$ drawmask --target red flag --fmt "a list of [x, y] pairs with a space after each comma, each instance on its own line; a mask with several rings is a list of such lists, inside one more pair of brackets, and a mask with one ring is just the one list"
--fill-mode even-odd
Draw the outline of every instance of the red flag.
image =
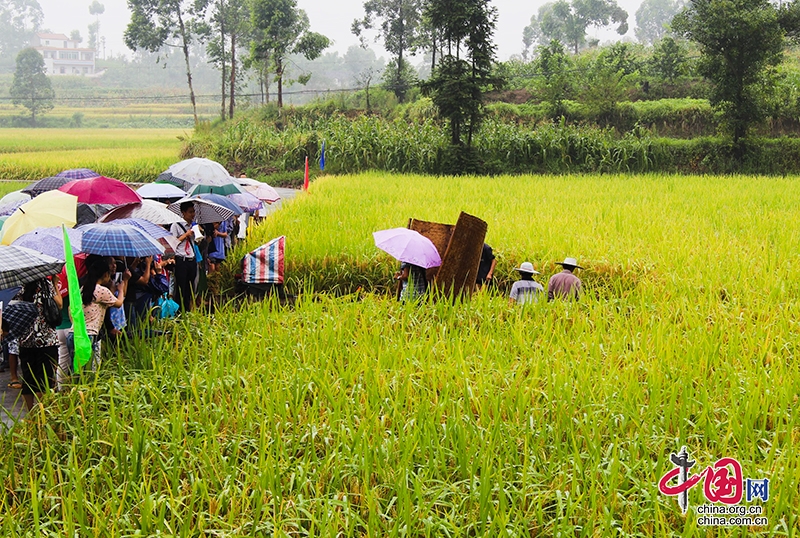
[[308, 158], [306, 155], [305, 162], [305, 168], [304, 181], [303, 190], [306, 191], [308, 190], [309, 182], [309, 167]]

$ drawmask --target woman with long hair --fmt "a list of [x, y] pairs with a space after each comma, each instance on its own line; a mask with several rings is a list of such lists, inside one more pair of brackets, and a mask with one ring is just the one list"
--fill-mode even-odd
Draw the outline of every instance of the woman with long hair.
[[[81, 282], [81, 296], [87, 332], [92, 342], [93, 356], [96, 361], [99, 353], [98, 335], [103, 324], [106, 311], [109, 307], [119, 307], [123, 305], [128, 280], [132, 277], [130, 271], [126, 270], [122, 277], [122, 283], [117, 286], [119, 293], [116, 298], [109, 288], [112, 284], [110, 267], [108, 258], [96, 255], [88, 255], [85, 262], [87, 271]], [[70, 351], [70, 355], [74, 355], [74, 333], [70, 333], [67, 340]]]

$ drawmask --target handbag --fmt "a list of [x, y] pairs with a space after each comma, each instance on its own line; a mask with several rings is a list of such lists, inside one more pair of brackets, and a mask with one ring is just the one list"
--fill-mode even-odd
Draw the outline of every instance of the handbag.
[[49, 326], [54, 329], [60, 325], [62, 321], [62, 315], [61, 311], [52, 295], [43, 298], [42, 303], [43, 314], [46, 321]]

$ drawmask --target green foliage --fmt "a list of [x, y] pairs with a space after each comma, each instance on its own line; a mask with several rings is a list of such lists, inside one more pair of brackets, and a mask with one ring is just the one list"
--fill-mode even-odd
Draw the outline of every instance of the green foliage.
[[561, 43], [553, 39], [548, 45], [539, 46], [534, 64], [540, 77], [535, 80], [535, 85], [543, 99], [549, 106], [549, 116], [554, 119], [563, 116], [567, 113], [564, 101], [570, 94], [573, 88], [570, 72], [572, 64]]
[[686, 0], [643, 0], [635, 14], [636, 22], [635, 35], [640, 42], [648, 44], [654, 44], [665, 37], [669, 31], [671, 22], [674, 17], [684, 6]]
[[586, 32], [589, 27], [598, 27], [617, 24], [616, 32], [623, 36], [628, 30], [627, 18], [628, 14], [613, 0], [559, 0], [544, 4], [539, 8], [538, 15], [532, 16], [530, 25], [523, 30], [523, 40], [526, 50], [534, 43], [544, 44], [552, 40], [557, 40], [573, 50], [574, 54], [578, 53], [580, 48], [586, 43]]
[[35, 128], [37, 115], [52, 109], [54, 106], [53, 102], [55, 95], [50, 81], [46, 74], [46, 70], [43, 58], [39, 52], [32, 48], [25, 48], [16, 56], [16, 67], [12, 84], [9, 93], [14, 105], [21, 105], [28, 109], [31, 115], [31, 123]]
[[685, 48], [682, 44], [668, 35], [656, 43], [653, 48], [653, 53], [649, 62], [649, 72], [662, 80], [673, 82], [679, 77], [686, 74], [688, 61], [687, 54]]
[[0, 57], [12, 58], [25, 47], [29, 45], [34, 32], [38, 31], [42, 23], [44, 16], [42, 9], [37, 0], [0, 0]]
[[363, 5], [364, 9], [364, 17], [353, 21], [351, 28], [352, 32], [361, 39], [362, 46], [366, 46], [365, 30], [379, 29], [374, 41], [381, 41], [385, 50], [391, 54], [393, 58], [384, 74], [384, 83], [386, 88], [394, 92], [399, 102], [403, 103], [408, 90], [416, 81], [416, 76], [405, 56], [416, 48], [421, 38], [421, 17], [423, 9], [421, 0], [366, 0]]
[[441, 56], [430, 78], [422, 84], [423, 92], [431, 98], [441, 117], [447, 120], [450, 131], [450, 145], [463, 146], [466, 150], [452, 148], [447, 154], [459, 156], [450, 160], [451, 165], [469, 164], [469, 169], [447, 167], [451, 172], [472, 171], [474, 158], [470, 156], [473, 139], [479, 128], [482, 116], [483, 95], [488, 89], [502, 85], [502, 81], [495, 78], [492, 69], [494, 58], [494, 47], [492, 41], [497, 15], [496, 8], [489, 6], [488, 0], [432, 0], [426, 7], [426, 17], [431, 25], [439, 30], [442, 47], [447, 53]]
[[712, 80], [714, 87], [711, 97], [712, 105], [722, 112], [726, 128], [735, 143], [745, 136], [750, 126], [766, 116], [765, 101], [772, 89], [771, 70], [781, 62], [784, 43], [784, 31], [780, 25], [776, 8], [769, 0], [694, 0], [674, 21], [675, 30], [699, 45], [702, 56], [698, 69], [700, 73]]
[[251, 44], [251, 50], [253, 57], [271, 66], [278, 85], [278, 106], [283, 107], [283, 85], [288, 57], [293, 54], [301, 55], [310, 60], [316, 59], [331, 42], [327, 37], [311, 31], [308, 17], [305, 11], [297, 7], [296, 0], [253, 0], [251, 4], [251, 21], [255, 37]]

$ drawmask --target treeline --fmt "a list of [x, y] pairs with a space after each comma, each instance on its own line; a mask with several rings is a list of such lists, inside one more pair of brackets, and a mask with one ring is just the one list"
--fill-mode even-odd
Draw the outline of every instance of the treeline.
[[213, 129], [199, 130], [185, 145], [184, 156], [205, 156], [219, 161], [235, 172], [265, 178], [272, 183], [296, 186], [301, 182], [304, 158], [317, 163], [325, 141], [325, 172], [345, 173], [369, 170], [447, 175], [466, 171], [477, 174], [563, 173], [590, 172], [610, 173], [647, 172], [714, 174], [734, 173], [771, 174], [800, 173], [800, 140], [787, 137], [769, 139], [753, 138], [735, 145], [729, 139], [706, 136], [690, 139], [660, 138], [644, 127], [636, 127], [621, 137], [614, 128], [588, 125], [572, 125], [565, 122], [541, 124], [517, 123], [489, 116], [473, 141], [474, 159], [469, 163], [458, 162], [448, 136], [429, 101], [424, 99], [411, 104], [397, 107], [391, 116], [343, 114], [331, 103], [294, 108], [265, 107]]

